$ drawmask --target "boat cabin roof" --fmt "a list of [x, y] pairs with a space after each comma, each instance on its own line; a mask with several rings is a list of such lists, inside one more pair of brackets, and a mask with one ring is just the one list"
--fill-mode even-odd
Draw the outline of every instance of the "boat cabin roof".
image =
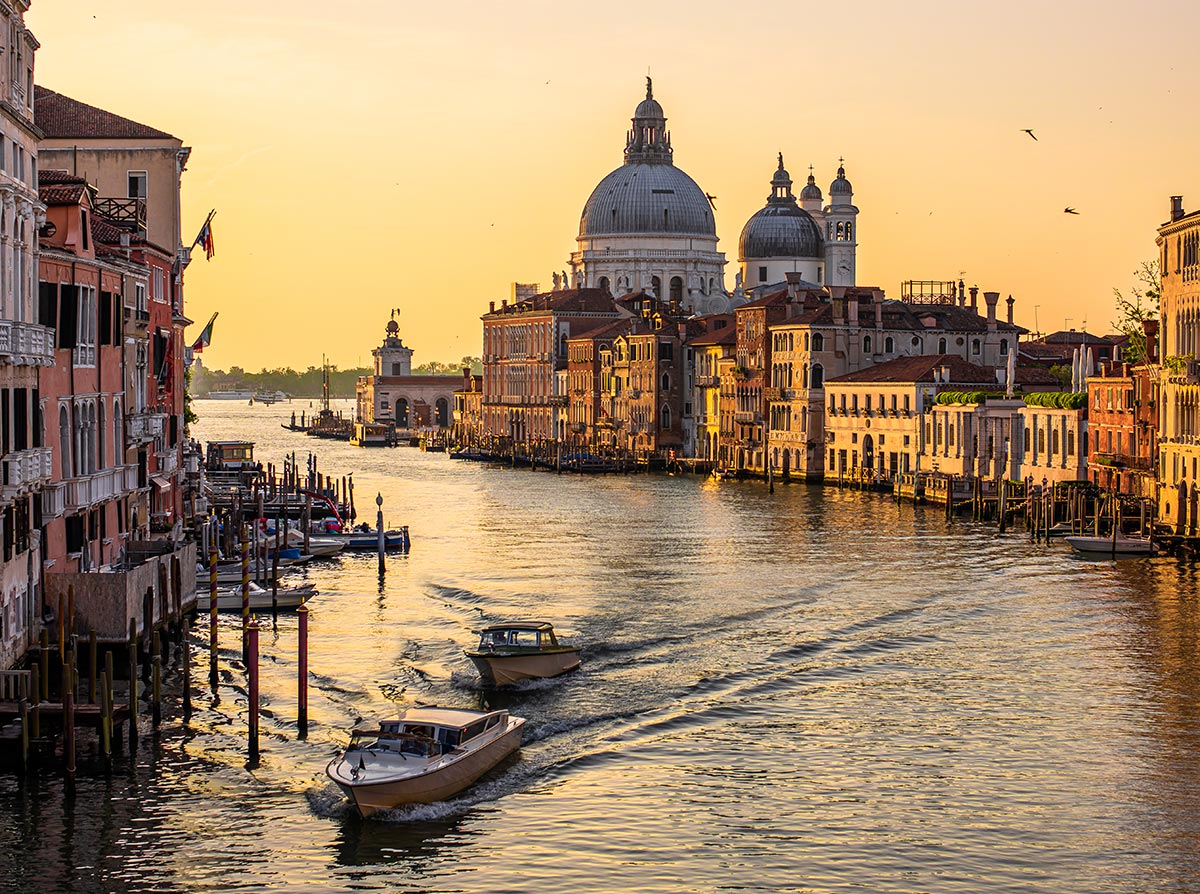
[[221, 441], [210, 441], [206, 443], [209, 450], [231, 448], [252, 448], [256, 445], [254, 441], [236, 440], [225, 440]]
[[491, 714], [501, 714], [503, 711], [482, 712], [460, 709], [433, 707], [417, 707], [406, 710], [399, 719], [405, 724], [425, 724], [462, 729], [487, 717]]
[[488, 632], [513, 630], [528, 631], [545, 631], [552, 630], [552, 625], [547, 622], [525, 621], [517, 621], [519, 622], [502, 623], [490, 625], [480, 628], [479, 633], [483, 634]]

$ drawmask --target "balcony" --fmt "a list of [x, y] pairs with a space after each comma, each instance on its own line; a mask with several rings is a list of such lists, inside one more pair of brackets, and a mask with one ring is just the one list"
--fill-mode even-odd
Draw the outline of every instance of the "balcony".
[[179, 465], [178, 448], [164, 448], [163, 452], [156, 453], [157, 463], [158, 463], [157, 472], [162, 473], [170, 473], [176, 471]]
[[765, 387], [762, 392], [764, 401], [777, 401], [782, 399], [782, 393], [780, 388], [772, 387]]
[[93, 200], [93, 209], [96, 214], [103, 217], [116, 224], [141, 230], [146, 230], [146, 200], [142, 198], [112, 198], [98, 197]]
[[1126, 454], [1106, 453], [1096, 453], [1091, 456], [1089, 465], [1143, 472], [1154, 472], [1154, 464], [1151, 459]]
[[587, 427], [585, 423], [572, 423], [570, 426], [570, 431], [576, 434], [582, 434], [587, 431]]
[[134, 413], [126, 415], [125, 420], [126, 441], [130, 446], [149, 442], [163, 435], [165, 427], [166, 415], [157, 413]]
[[23, 496], [48, 483], [52, 475], [51, 449], [43, 447], [17, 451], [4, 456], [2, 462], [2, 489], [0, 489], [0, 498], [7, 501]]
[[66, 485], [62, 482], [55, 482], [42, 489], [40, 493], [43, 519], [50, 519], [59, 517], [64, 513], [66, 506]]
[[566, 406], [568, 402], [567, 395], [562, 394], [549, 395], [549, 404], [552, 406]]
[[133, 466], [119, 466], [89, 475], [68, 479], [66, 483], [65, 509], [80, 510], [89, 508], [100, 502], [130, 493], [137, 489], [137, 468]]
[[0, 322], [0, 362], [5, 362], [17, 366], [39, 366], [48, 367], [54, 365], [54, 330], [36, 324], [6, 320]]
[[743, 424], [756, 424], [761, 422], [761, 418], [756, 412], [750, 411], [740, 411], [734, 413], [734, 421]]
[[136, 308], [124, 307], [124, 319], [127, 321], [134, 321], [136, 326], [144, 329], [148, 327], [150, 317], [149, 310], [145, 308]]

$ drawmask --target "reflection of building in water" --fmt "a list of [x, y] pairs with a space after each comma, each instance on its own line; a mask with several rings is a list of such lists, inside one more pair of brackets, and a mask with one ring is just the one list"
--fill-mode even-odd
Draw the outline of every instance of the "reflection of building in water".
[[359, 377], [356, 387], [356, 422], [392, 423], [398, 431], [408, 431], [426, 428], [449, 428], [451, 424], [454, 392], [463, 383], [460, 375], [411, 375], [412, 349], [404, 345], [398, 334], [398, 325], [393, 317], [387, 325], [385, 337], [381, 345], [373, 350], [374, 362], [373, 375]]

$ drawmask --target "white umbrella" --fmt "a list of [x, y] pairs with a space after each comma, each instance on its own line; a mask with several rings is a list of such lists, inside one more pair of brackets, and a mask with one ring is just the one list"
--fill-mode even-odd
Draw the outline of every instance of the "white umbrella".
[[1084, 378], [1082, 382], [1081, 381], [1082, 388], [1086, 388], [1086, 377], [1092, 375], [1094, 368], [1093, 353], [1092, 348], [1088, 347], [1086, 354], [1086, 360]]
[[1079, 384], [1081, 377], [1080, 348], [1074, 348], [1072, 355], [1072, 373], [1071, 388], [1072, 392], [1076, 392], [1080, 391]]

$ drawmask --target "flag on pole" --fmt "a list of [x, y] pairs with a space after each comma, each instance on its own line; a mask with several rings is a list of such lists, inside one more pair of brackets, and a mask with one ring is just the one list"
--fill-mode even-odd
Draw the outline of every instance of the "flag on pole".
[[215, 216], [215, 210], [209, 212], [209, 214], [191, 247], [199, 245], [205, 250], [206, 260], [210, 260], [215, 255], [215, 250], [211, 225], [212, 218]]
[[193, 353], [199, 353], [211, 343], [212, 334], [214, 321], [217, 317], [219, 312], [214, 312], [207, 324], [191, 347]]

